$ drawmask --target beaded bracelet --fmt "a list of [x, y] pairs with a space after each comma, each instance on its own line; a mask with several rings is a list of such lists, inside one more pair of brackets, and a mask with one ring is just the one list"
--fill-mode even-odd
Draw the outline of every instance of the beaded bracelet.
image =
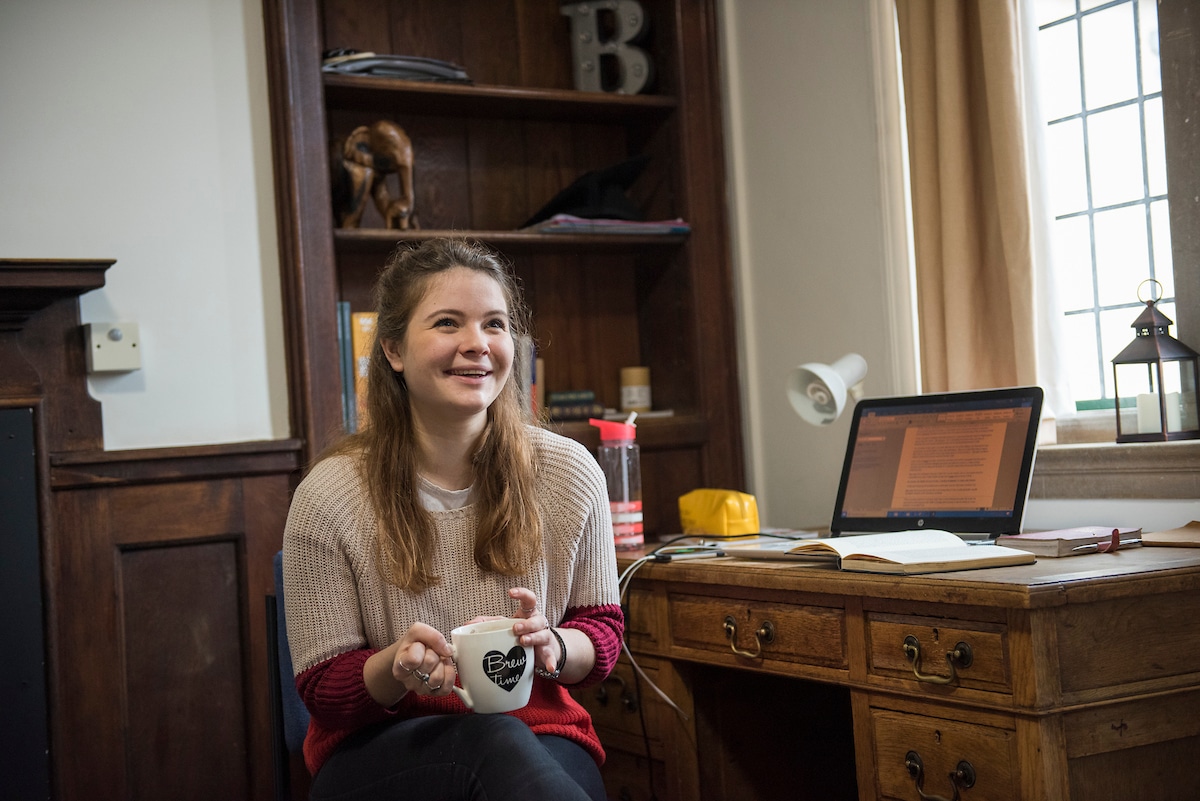
[[535, 672], [540, 676], [544, 678], [557, 680], [559, 677], [565, 664], [567, 654], [564, 641], [555, 628], [550, 627], [550, 631], [558, 642], [562, 654], [556, 663], [556, 669], [552, 672], [548, 671], [541, 667], [535, 666]]

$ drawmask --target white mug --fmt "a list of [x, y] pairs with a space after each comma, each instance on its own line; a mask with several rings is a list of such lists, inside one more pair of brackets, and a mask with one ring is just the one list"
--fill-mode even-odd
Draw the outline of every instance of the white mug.
[[518, 619], [505, 618], [463, 625], [451, 631], [451, 648], [462, 687], [454, 686], [453, 690], [469, 708], [478, 713], [496, 713], [512, 711], [524, 707], [528, 702], [532, 685], [533, 669], [533, 648], [520, 644], [512, 629]]

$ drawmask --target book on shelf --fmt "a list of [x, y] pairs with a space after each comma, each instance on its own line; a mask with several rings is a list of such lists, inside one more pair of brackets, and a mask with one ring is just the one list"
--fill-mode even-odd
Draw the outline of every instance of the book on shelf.
[[896, 574], [920, 574], [1028, 564], [1036, 562], [1036, 556], [1028, 551], [991, 544], [970, 544], [953, 533], [934, 529], [917, 530], [768, 543], [750, 547], [725, 547], [725, 555], [745, 559], [779, 559], [816, 562], [831, 562], [844, 571]]
[[995, 544], [1022, 549], [1043, 557], [1061, 557], [1116, 550], [1122, 548], [1139, 547], [1141, 543], [1141, 528], [1102, 526], [1081, 526], [1061, 529], [998, 536]]
[[566, 421], [585, 420], [594, 417], [600, 417], [604, 411], [604, 407], [596, 403], [561, 404], [549, 403], [547, 407], [547, 412], [550, 419], [556, 421]]
[[351, 307], [349, 302], [339, 300], [336, 304], [337, 316], [337, 331], [342, 409], [343, 415], [343, 430], [348, 433], [355, 432], [357, 417], [355, 387], [355, 362], [351, 331]]
[[539, 233], [605, 234], [610, 235], [622, 234], [645, 235], [683, 234], [691, 231], [690, 225], [680, 218], [668, 220], [641, 221], [601, 218], [585, 218], [567, 214], [555, 214], [547, 220], [530, 225], [525, 229]]
[[563, 405], [589, 403], [595, 403], [595, 394], [593, 390], [579, 389], [581, 390], [562, 390], [549, 392], [546, 397], [547, 402], [552, 405]]
[[371, 349], [373, 345], [377, 316], [376, 312], [356, 312], [351, 314], [351, 336], [354, 358], [354, 383], [353, 390], [355, 418], [355, 431], [366, 417], [366, 397]]
[[[653, 409], [653, 410], [638, 412], [636, 420], [645, 420], [670, 417], [674, 416], [675, 413], [673, 409]], [[601, 419], [609, 420], [626, 421], [631, 413], [610, 407], [605, 409]]]
[[533, 418], [537, 419], [546, 403], [545, 382], [545, 366], [543, 358], [535, 356], [534, 361], [533, 385], [532, 390], [533, 397], [532, 404]]
[[381, 54], [369, 51], [357, 51], [345, 49], [329, 51], [323, 55], [322, 72], [395, 78], [407, 80], [464, 83], [472, 82], [464, 68], [451, 62], [416, 56]]
[[537, 419], [539, 405], [538, 401], [539, 389], [539, 374], [541, 370], [541, 361], [537, 356], [536, 346], [531, 336], [521, 335], [516, 338], [514, 342], [515, 353], [524, 353], [527, 357], [520, 359], [514, 359], [514, 370], [512, 378], [517, 382], [520, 396], [525, 399], [526, 410], [532, 420]]
[[1143, 544], [1149, 546], [1196, 547], [1200, 547], [1200, 521], [1191, 521], [1185, 525], [1172, 529], [1156, 532], [1147, 532], [1142, 535]]

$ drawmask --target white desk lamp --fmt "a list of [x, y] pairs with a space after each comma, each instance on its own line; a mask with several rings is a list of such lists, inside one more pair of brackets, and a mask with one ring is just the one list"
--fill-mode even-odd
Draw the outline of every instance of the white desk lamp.
[[797, 414], [807, 422], [814, 425], [829, 425], [838, 418], [845, 408], [848, 395], [857, 397], [856, 389], [866, 376], [867, 364], [863, 357], [855, 353], [848, 353], [830, 365], [818, 363], [808, 363], [796, 367], [789, 376], [787, 388], [788, 398]]

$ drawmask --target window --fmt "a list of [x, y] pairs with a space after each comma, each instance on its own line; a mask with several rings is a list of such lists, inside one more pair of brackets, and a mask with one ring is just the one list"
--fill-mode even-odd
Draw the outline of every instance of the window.
[[1167, 192], [1157, 10], [1153, 0], [1033, 0], [1032, 7], [1037, 27], [1037, 92], [1046, 130], [1055, 283], [1063, 316], [1061, 354], [1077, 410], [1113, 407], [1111, 358], [1133, 338], [1131, 324], [1143, 307], [1138, 298], [1139, 283], [1151, 277], [1163, 286], [1159, 310], [1176, 321]]

